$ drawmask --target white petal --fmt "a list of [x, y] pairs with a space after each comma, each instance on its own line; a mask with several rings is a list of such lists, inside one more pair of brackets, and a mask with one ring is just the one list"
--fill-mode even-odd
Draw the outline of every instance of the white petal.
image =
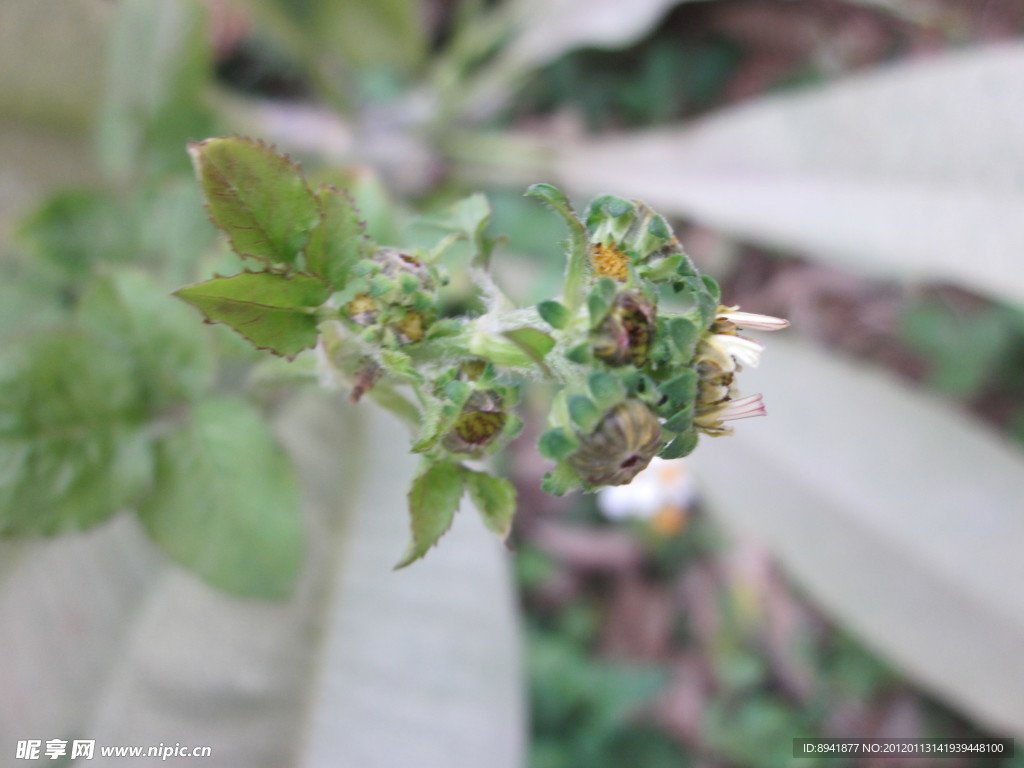
[[722, 349], [741, 365], [752, 367], [757, 367], [764, 348], [759, 342], [744, 337], [725, 334], [712, 334], [711, 343]]
[[720, 319], [724, 319], [741, 328], [752, 328], [767, 331], [774, 331], [784, 329], [790, 325], [789, 321], [781, 318], [758, 314], [738, 311], [728, 311], [716, 315]]

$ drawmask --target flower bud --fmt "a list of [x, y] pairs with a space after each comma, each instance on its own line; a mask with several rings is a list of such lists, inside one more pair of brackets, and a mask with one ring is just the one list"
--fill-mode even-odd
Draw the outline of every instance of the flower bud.
[[436, 317], [436, 296], [438, 281], [433, 270], [418, 257], [392, 248], [379, 248], [370, 259], [361, 262], [360, 275], [367, 289], [358, 293], [344, 308], [350, 321], [368, 331], [374, 339], [385, 338], [400, 346], [420, 341], [425, 337], [428, 328]]
[[660, 449], [662, 434], [659, 419], [645, 403], [635, 399], [629, 399], [620, 403], [605, 414], [589, 434], [579, 435], [580, 447], [567, 458], [568, 463], [586, 484], [596, 487], [627, 484], [637, 474], [644, 469]]
[[442, 441], [444, 448], [453, 453], [479, 455], [500, 436], [508, 420], [508, 415], [504, 407], [503, 399], [495, 390], [475, 390], [468, 398], [454, 424]]
[[642, 292], [634, 290], [618, 292], [609, 311], [592, 334], [593, 354], [609, 365], [615, 367], [631, 364], [639, 368], [646, 364], [655, 331], [655, 311], [653, 305]]

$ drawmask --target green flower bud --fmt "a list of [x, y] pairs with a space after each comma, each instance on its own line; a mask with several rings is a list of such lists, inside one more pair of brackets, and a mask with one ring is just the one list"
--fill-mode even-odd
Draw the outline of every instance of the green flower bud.
[[645, 468], [661, 447], [662, 433], [659, 420], [652, 410], [640, 400], [629, 399], [616, 406], [603, 416], [596, 426], [588, 435], [578, 435], [580, 446], [566, 461], [586, 484], [595, 487], [627, 484], [637, 474]]
[[500, 436], [508, 420], [508, 415], [505, 409], [503, 398], [495, 390], [475, 390], [468, 398], [454, 424], [442, 440], [443, 447], [453, 453], [478, 456]]
[[632, 364], [638, 368], [646, 364], [655, 332], [655, 307], [640, 290], [619, 292], [605, 317], [592, 333], [592, 349], [595, 357], [614, 367]]

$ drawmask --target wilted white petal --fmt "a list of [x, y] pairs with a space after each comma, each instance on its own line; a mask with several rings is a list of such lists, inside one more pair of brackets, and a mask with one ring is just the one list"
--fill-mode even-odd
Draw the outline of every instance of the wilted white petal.
[[784, 329], [790, 325], [789, 321], [784, 319], [760, 314], [729, 310], [718, 314], [716, 319], [723, 319], [741, 328], [750, 328], [767, 331], [774, 331]]
[[723, 406], [715, 415], [721, 421], [735, 420], [767, 415], [761, 393], [750, 396], [730, 401]]
[[757, 367], [761, 355], [764, 350], [764, 346], [758, 342], [744, 337], [725, 334], [712, 334], [708, 341], [714, 346], [723, 351], [734, 359], [738, 364], [751, 367]]

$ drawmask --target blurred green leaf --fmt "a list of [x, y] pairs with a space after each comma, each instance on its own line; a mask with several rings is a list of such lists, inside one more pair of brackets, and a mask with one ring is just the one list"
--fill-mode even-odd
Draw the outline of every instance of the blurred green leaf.
[[0, 534], [50, 534], [81, 529], [98, 523], [136, 502], [150, 478], [151, 464], [148, 441], [141, 428], [143, 407], [133, 375], [132, 361], [103, 343], [103, 339], [69, 327], [23, 339], [19, 346], [7, 349], [0, 365]]
[[465, 485], [486, 526], [501, 537], [506, 538], [509, 534], [516, 509], [516, 488], [507, 480], [482, 471], [464, 470]]
[[1024, 218], [1014, 215], [1024, 200], [1014, 179], [1024, 174], [1018, 143], [1024, 127], [1021, 90], [1016, 86], [1024, 57], [1024, 44], [977, 48], [909, 65], [891, 67], [804, 92], [764, 98], [720, 113], [693, 126], [638, 133], [564, 147], [552, 158], [551, 173], [577, 194], [614, 190], [622, 196], [640, 197], [660, 211], [697, 220], [754, 241], [804, 253], [856, 270], [909, 279], [950, 281], [1019, 303], [1024, 302], [1024, 272], [1017, 266], [1024, 247]]
[[925, 302], [908, 307], [901, 321], [908, 342], [929, 359], [932, 365], [929, 375], [930, 384], [938, 390], [954, 396], [967, 396], [974, 392], [994, 374], [1001, 360], [1007, 353], [1015, 338], [1012, 327], [1007, 323], [1003, 312], [996, 308], [988, 308], [959, 318], [951, 308], [937, 302]]
[[212, 121], [201, 94], [213, 74], [204, 4], [195, 0], [126, 0], [117, 5], [109, 52], [106, 87], [98, 122], [98, 150], [105, 167], [117, 176], [128, 177], [142, 169], [148, 171], [188, 167], [182, 150], [189, 139], [207, 135], [213, 130]]
[[[211, 588], [183, 569], [172, 565], [147, 539], [135, 516], [124, 516], [85, 535], [1, 543], [0, 676], [6, 683], [0, 702], [0, 744], [12, 751], [25, 733], [82, 733], [102, 744], [167, 743], [166, 733], [189, 734], [189, 742], [211, 746], [217, 765], [253, 768], [324, 768], [352, 764], [367, 768], [480, 766], [520, 768], [524, 749], [523, 698], [515, 596], [501, 544], [471, 515], [462, 515], [441, 549], [409, 571], [391, 573], [389, 560], [408, 534], [404, 482], [415, 472], [415, 459], [395, 450], [394, 435], [403, 426], [364, 408], [340, 408], [336, 398], [318, 395], [287, 404], [276, 423], [300, 473], [308, 555], [291, 599], [273, 603], [241, 599]], [[356, 434], [368, 437], [357, 452], [349, 450]], [[54, 631], [70, 621], [74, 631]]]
[[315, 198], [292, 161], [259, 142], [236, 137], [210, 139], [190, 144], [189, 149], [213, 222], [226, 233], [235, 251], [240, 255], [273, 264], [295, 265], [313, 229], [321, 219]]
[[225, 323], [260, 349], [265, 349], [286, 357], [292, 357], [304, 349], [316, 346], [318, 319], [314, 311], [325, 302], [330, 293], [330, 287], [316, 276], [302, 274], [288, 275], [272, 272], [245, 272], [231, 277], [218, 277], [205, 282], [179, 289], [173, 294], [199, 309], [210, 323]]
[[408, 550], [396, 566], [396, 569], [403, 568], [422, 557], [451, 527], [464, 487], [464, 478], [461, 465], [448, 461], [430, 463], [414, 480], [408, 496], [412, 535]]
[[208, 339], [196, 334], [194, 316], [140, 271], [121, 270], [96, 281], [86, 292], [81, 300], [79, 315], [82, 326], [91, 330], [133, 367], [131, 378], [149, 409], [156, 411], [184, 400], [192, 400], [204, 393], [211, 384], [213, 373], [213, 357]]
[[728, 440], [705, 441], [690, 459], [715, 510], [733, 527], [767, 544], [815, 599], [868, 644], [924, 686], [997, 732], [1020, 733], [1024, 715], [1024, 692], [1016, 681], [1024, 678], [1024, 603], [1017, 585], [1024, 582], [1020, 545], [1024, 538], [1024, 453], [957, 412], [950, 404], [909, 389], [881, 373], [824, 354], [799, 343], [773, 338], [767, 348], [765, 366], [743, 373], [743, 389], [764, 392], [770, 417], [740, 424]]
[[129, 217], [126, 222], [124, 204], [113, 196], [98, 190], [66, 190], [56, 194], [31, 213], [22, 223], [17, 233], [37, 258], [46, 259], [60, 267], [70, 278], [81, 280], [91, 273], [97, 263], [124, 262], [138, 256], [138, 230]]
[[273, 599], [285, 598], [291, 593], [303, 562], [303, 548], [297, 485], [288, 459], [279, 447], [259, 414], [239, 400], [218, 399], [199, 403], [188, 422], [157, 441], [154, 489], [139, 506], [138, 513], [150, 536], [164, 552], [214, 586], [240, 596]]

